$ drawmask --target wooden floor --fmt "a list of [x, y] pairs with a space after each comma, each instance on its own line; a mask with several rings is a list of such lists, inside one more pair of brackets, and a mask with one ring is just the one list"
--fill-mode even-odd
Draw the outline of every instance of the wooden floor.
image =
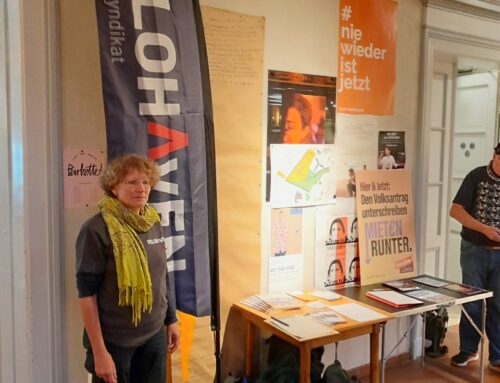
[[[433, 383], [442, 383], [446, 382], [457, 383], [464, 383], [479, 382], [479, 361], [470, 363], [467, 367], [455, 367], [450, 365], [450, 358], [458, 352], [458, 325], [450, 326], [449, 327], [443, 344], [447, 346], [449, 350], [444, 356], [435, 359], [425, 358], [425, 365], [423, 369], [420, 364], [420, 359], [413, 361], [404, 362], [386, 369], [385, 378], [385, 383], [397, 383], [401, 382], [408, 383], [418, 382]], [[485, 342], [484, 363], [484, 383], [500, 383], [500, 374], [492, 371], [488, 369], [488, 357], [487, 342]], [[361, 380], [364, 383], [370, 380], [365, 378]]]

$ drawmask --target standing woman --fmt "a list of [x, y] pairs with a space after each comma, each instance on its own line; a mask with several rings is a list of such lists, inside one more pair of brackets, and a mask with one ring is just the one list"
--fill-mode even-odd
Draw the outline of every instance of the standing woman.
[[136, 155], [128, 155], [114, 159], [101, 176], [101, 186], [106, 195], [98, 204], [100, 212], [93, 216], [82, 225], [76, 243], [76, 276], [80, 309], [84, 325], [83, 344], [86, 350], [85, 368], [92, 374], [92, 382], [121, 383], [164, 383], [166, 378], [166, 351], [173, 352], [178, 348], [179, 332], [173, 301], [170, 296], [164, 241], [159, 216], [147, 203], [151, 189], [159, 179], [159, 170], [154, 162]]

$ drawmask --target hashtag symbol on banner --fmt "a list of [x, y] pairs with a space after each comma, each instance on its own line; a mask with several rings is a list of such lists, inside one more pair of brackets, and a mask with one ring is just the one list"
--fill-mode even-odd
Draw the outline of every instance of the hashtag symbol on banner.
[[343, 7], [342, 12], [342, 19], [343, 21], [347, 21], [351, 18], [352, 12], [352, 7], [347, 5]]

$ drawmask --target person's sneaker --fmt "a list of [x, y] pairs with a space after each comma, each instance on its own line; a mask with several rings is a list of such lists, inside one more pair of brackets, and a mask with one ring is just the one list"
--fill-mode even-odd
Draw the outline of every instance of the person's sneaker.
[[490, 361], [488, 368], [489, 366], [489, 369], [495, 372], [500, 373], [500, 364], [495, 363], [495, 364], [491, 362]]
[[458, 354], [454, 355], [451, 359], [451, 364], [455, 366], [463, 367], [468, 365], [469, 362], [475, 361], [479, 360], [479, 356], [477, 353], [471, 354], [460, 351]]

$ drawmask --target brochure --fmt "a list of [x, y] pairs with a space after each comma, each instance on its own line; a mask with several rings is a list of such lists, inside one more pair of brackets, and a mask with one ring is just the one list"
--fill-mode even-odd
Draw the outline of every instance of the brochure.
[[412, 291], [421, 289], [420, 287], [410, 280], [396, 280], [392, 281], [384, 282], [383, 285], [386, 286], [390, 287], [403, 292]]
[[420, 289], [421, 290], [412, 291], [405, 293], [405, 294], [414, 298], [434, 303], [438, 303], [451, 302], [455, 300], [455, 298], [442, 294], [431, 291], [430, 290]]
[[374, 299], [394, 307], [398, 308], [410, 306], [414, 305], [423, 304], [423, 302], [414, 298], [408, 296], [397, 292], [392, 290], [374, 290], [366, 292], [366, 296]]
[[445, 286], [445, 288], [454, 291], [469, 295], [475, 294], [483, 291], [482, 289], [468, 285], [455, 283], [453, 283]]
[[413, 281], [427, 285], [433, 287], [441, 287], [445, 286], [450, 283], [448, 282], [439, 280], [429, 277], [423, 276], [425, 277], [422, 277], [414, 278]]

